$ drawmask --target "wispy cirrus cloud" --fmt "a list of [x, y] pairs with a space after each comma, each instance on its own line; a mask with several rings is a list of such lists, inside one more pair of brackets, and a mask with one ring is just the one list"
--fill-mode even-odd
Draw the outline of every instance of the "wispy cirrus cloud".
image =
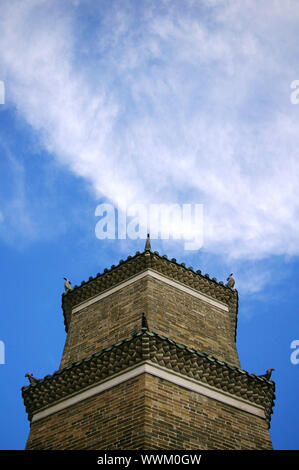
[[261, 258], [275, 254], [299, 255], [298, 200], [298, 109], [290, 104], [290, 82], [296, 78], [297, 36], [299, 8], [294, 0], [284, 5], [275, 1], [262, 5], [256, 1], [222, 1], [182, 2], [100, 2], [96, 5], [88, 1], [53, 3], [28, 0], [23, 2], [4, 1], [0, 21], [2, 42], [0, 62], [7, 85], [10, 102], [37, 133], [42, 144], [53, 157], [72, 172], [86, 180], [93, 189], [96, 197], [103, 196], [118, 203], [140, 201], [148, 204], [165, 200], [171, 202], [194, 202], [204, 204], [204, 238], [206, 250], [235, 258]]

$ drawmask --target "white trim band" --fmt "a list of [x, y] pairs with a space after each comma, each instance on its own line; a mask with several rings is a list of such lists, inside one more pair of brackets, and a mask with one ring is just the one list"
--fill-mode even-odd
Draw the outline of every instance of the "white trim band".
[[144, 373], [147, 373], [189, 390], [216, 400], [241, 410], [265, 419], [265, 412], [262, 406], [253, 404], [246, 400], [215, 388], [194, 379], [192, 379], [147, 361], [113, 377], [97, 385], [78, 393], [47, 408], [34, 414], [32, 419], [32, 423], [67, 408], [93, 396], [101, 393], [124, 382], [136, 377]]
[[72, 313], [76, 313], [83, 309], [108, 296], [145, 277], [150, 276], [169, 285], [178, 289], [222, 310], [228, 312], [229, 310], [228, 306], [225, 304], [197, 291], [197, 290], [191, 287], [187, 287], [181, 282], [172, 280], [165, 276], [151, 269], [147, 269], [141, 273], [133, 276], [127, 280], [93, 297], [88, 300], [81, 303], [72, 309]]

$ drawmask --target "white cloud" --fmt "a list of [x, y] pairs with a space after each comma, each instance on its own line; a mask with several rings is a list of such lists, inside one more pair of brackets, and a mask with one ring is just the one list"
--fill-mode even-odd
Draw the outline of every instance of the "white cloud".
[[[96, 196], [103, 195], [117, 202], [189, 202], [203, 203], [205, 208], [205, 249], [237, 258], [259, 258], [275, 254], [299, 255], [298, 143], [299, 107], [290, 104], [290, 83], [296, 78], [297, 36], [299, 9], [297, 2], [267, 2], [267, 6], [257, 1], [225, 1], [186, 2], [184, 9], [180, 2], [159, 2], [159, 6], [148, 3], [135, 8], [133, 3], [110, 2], [107, 10], [101, 1], [98, 8], [88, 2], [40, 2], [29, 0], [23, 2], [3, 1], [0, 21], [1, 39], [0, 62], [10, 98], [23, 118], [38, 132], [42, 143], [61, 163], [92, 185]], [[83, 7], [93, 8], [93, 25], [89, 27]]]

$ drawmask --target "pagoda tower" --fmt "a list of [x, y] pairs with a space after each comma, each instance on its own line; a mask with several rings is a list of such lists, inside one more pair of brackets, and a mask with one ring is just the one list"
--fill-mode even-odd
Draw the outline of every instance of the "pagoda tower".
[[31, 428], [25, 449], [48, 450], [73, 449], [114, 450], [142, 449], [146, 450], [197, 449], [272, 449], [269, 428], [275, 394], [274, 382], [241, 369], [236, 346], [236, 337], [238, 306], [238, 291], [209, 276], [152, 251], [148, 237], [144, 252], [138, 252], [78, 286], [62, 294], [62, 307], [67, 335], [59, 369], [41, 380], [30, 376], [30, 385], [22, 387], [22, 394]]

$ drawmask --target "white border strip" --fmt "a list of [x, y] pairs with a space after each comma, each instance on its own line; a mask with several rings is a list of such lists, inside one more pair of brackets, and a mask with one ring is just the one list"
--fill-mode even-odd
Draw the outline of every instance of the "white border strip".
[[187, 378], [181, 374], [170, 371], [167, 369], [147, 361], [140, 365], [105, 381], [97, 385], [58, 403], [35, 414], [32, 419], [32, 423], [37, 421], [50, 415], [65, 409], [80, 402], [142, 374], [147, 373], [189, 390], [216, 400], [241, 410], [265, 419], [265, 413], [263, 407], [255, 405], [248, 401], [225, 392], [222, 392], [215, 388], [194, 379]]
[[204, 294], [203, 294], [192, 288], [186, 286], [178, 281], [174, 281], [159, 273], [151, 269], [148, 269], [143, 272], [134, 276], [129, 279], [106, 291], [93, 297], [88, 300], [81, 303], [72, 309], [72, 313], [76, 313], [83, 309], [108, 296], [145, 277], [150, 276], [195, 297], [220, 309], [227, 312], [230, 310], [227, 305], [219, 301], [217, 301]]
[[223, 310], [228, 312], [229, 310], [228, 306], [224, 303], [217, 301], [206, 295], [199, 292], [191, 287], [188, 287], [178, 281], [174, 281], [161, 274], [156, 272], [157, 271], [149, 270], [149, 275], [169, 285], [187, 293], [210, 304]]

